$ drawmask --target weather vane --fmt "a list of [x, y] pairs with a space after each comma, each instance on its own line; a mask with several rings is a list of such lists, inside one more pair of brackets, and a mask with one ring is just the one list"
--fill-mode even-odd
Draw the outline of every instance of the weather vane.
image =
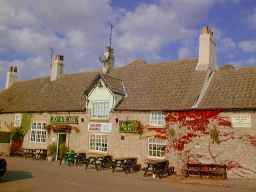
[[109, 22], [110, 29], [109, 40], [109, 47], [112, 47], [112, 34], [114, 26], [113, 24]]

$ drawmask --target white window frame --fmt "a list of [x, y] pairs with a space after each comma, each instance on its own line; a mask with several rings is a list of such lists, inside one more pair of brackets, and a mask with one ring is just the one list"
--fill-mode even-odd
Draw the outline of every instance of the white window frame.
[[[91, 133], [90, 135], [89, 133], [89, 150], [95, 152], [107, 153], [109, 147], [108, 140], [108, 135], [106, 134]], [[94, 137], [94, 147], [91, 146], [93, 146], [92, 141], [92, 137]], [[104, 146], [102, 148], [102, 145], [106, 145]], [[98, 147], [97, 144], [97, 142], [98, 143]], [[97, 141], [98, 139], [98, 142]]]
[[151, 158], [155, 158], [164, 159], [165, 157], [167, 142], [167, 140], [165, 139], [163, 139], [155, 137], [149, 137], [148, 140], [148, 157]]
[[31, 125], [30, 142], [35, 143], [46, 143], [48, 139], [48, 132], [46, 128], [46, 124], [45, 122], [41, 122], [33, 121]]
[[20, 127], [21, 125], [22, 118], [22, 114], [18, 113], [16, 113], [14, 119], [14, 127]]
[[150, 115], [150, 125], [156, 127], [164, 127], [165, 125], [165, 116], [163, 112], [159, 112], [160, 111], [156, 112], [151, 112]]
[[[111, 109], [110, 102], [108, 101], [92, 101], [91, 106], [91, 117], [93, 118], [104, 119], [109, 117], [110, 109]], [[108, 105], [107, 107], [105, 106], [101, 107], [103, 106], [97, 108], [97, 110], [95, 110], [94, 105], [95, 105], [99, 104], [97, 105], [101, 104], [105, 105], [104, 104]]]

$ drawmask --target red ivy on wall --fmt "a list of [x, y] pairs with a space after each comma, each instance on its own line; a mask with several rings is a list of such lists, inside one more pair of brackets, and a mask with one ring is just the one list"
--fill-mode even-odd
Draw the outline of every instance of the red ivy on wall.
[[217, 126], [220, 127], [231, 127], [231, 122], [226, 119], [226, 118], [219, 116], [219, 115], [221, 111], [219, 110], [206, 110], [202, 111], [194, 111], [174, 112], [170, 112], [166, 114], [166, 121], [167, 127], [171, 127], [175, 125], [177, 125], [186, 129], [186, 131], [181, 135], [177, 138], [175, 138], [173, 142], [170, 147], [172, 147], [178, 151], [183, 151], [185, 145], [191, 142], [193, 138], [201, 135], [205, 135], [209, 133], [208, 128], [209, 123], [213, 121], [214, 121]]

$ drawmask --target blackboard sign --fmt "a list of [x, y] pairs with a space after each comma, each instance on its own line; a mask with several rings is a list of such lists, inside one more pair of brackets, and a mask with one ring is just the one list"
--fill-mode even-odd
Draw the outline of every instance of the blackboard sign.
[[0, 143], [10, 143], [10, 133], [6, 132], [0, 132]]

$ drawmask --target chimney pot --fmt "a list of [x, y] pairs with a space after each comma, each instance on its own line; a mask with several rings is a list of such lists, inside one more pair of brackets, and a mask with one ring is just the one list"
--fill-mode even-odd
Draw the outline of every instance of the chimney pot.
[[216, 69], [217, 65], [216, 67], [216, 45], [214, 41], [213, 34], [213, 33], [209, 27], [207, 26], [205, 26], [202, 30], [199, 41], [199, 54], [198, 63], [196, 69], [197, 70], [206, 71], [204, 70], [212, 69], [212, 70]]
[[60, 78], [63, 74], [64, 69], [63, 68], [64, 56], [62, 55], [55, 55], [53, 58], [53, 62], [51, 68], [51, 78], [50, 76], [51, 81], [54, 81]]
[[6, 80], [5, 89], [7, 89], [11, 87], [15, 82], [17, 79], [17, 75], [18, 71], [17, 66], [10, 66], [8, 71], [7, 73]]

